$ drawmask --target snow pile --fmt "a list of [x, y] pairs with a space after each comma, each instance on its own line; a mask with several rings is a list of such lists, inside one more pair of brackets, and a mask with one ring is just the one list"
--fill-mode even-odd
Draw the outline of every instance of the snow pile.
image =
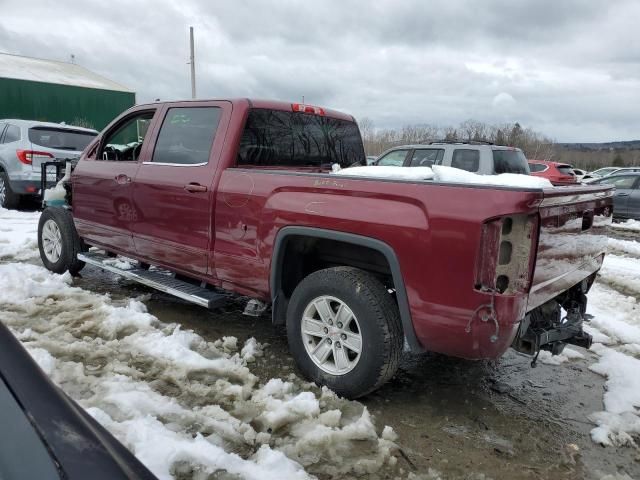
[[620, 290], [626, 293], [632, 293], [640, 296], [640, 259], [625, 257], [609, 254], [605, 257], [605, 261], [600, 272], [600, 279], [611, 286]]
[[262, 347], [254, 338], [242, 343], [232, 336], [210, 343], [192, 331], [182, 330], [179, 325], [163, 323], [147, 312], [144, 304], [138, 300], [115, 301], [106, 295], [98, 295], [74, 286], [70, 275], [55, 275], [34, 264], [0, 264], [0, 320], [8, 325], [52, 379], [120, 440], [161, 479], [219, 476], [227, 472], [232, 478], [259, 479], [288, 479], [335, 478], [371, 474], [394, 462], [394, 432], [388, 427], [380, 435], [369, 413], [362, 404], [341, 399], [327, 389], [320, 389], [293, 376], [287, 380], [273, 379], [262, 386], [248, 365], [262, 355]]
[[401, 180], [411, 180], [416, 181], [434, 179], [434, 171], [429, 167], [410, 167], [384, 166], [359, 166], [346, 168], [334, 171], [331, 173], [338, 175], [388, 179]]
[[573, 360], [583, 359], [586, 357], [581, 353], [566, 346], [562, 353], [558, 355], [552, 355], [551, 352], [542, 350], [539, 353], [538, 359], [541, 363], [551, 365], [559, 365], [568, 361]]
[[553, 187], [549, 180], [539, 177], [527, 175], [507, 173], [496, 175], [480, 175], [460, 169], [441, 165], [435, 165], [432, 167], [435, 174], [434, 180], [439, 182], [464, 183], [500, 186], [506, 186], [518, 188], [549, 188]]
[[547, 179], [533, 176], [506, 173], [497, 175], [480, 175], [460, 169], [446, 166], [435, 165], [431, 167], [408, 167], [386, 166], [371, 166], [351, 167], [332, 172], [337, 175], [417, 181], [429, 180], [444, 183], [473, 184], [499, 186], [506, 186], [518, 188], [550, 188], [554, 186]]
[[636, 231], [640, 231], [640, 222], [639, 220], [629, 219], [624, 222], [618, 223], [614, 223], [613, 222], [612, 227], [616, 229]]
[[635, 241], [623, 240], [612, 238], [608, 238], [608, 252], [614, 252], [618, 254], [629, 255], [634, 256], [640, 258], [640, 243]]
[[623, 278], [616, 280], [616, 271], [622, 270], [628, 280], [633, 280], [631, 272], [635, 270], [637, 278], [640, 271], [640, 263], [637, 259], [618, 257], [610, 255], [605, 258], [602, 278], [606, 283], [596, 283], [589, 293], [588, 313], [593, 316], [584, 329], [593, 336], [594, 344], [591, 351], [599, 355], [599, 360], [589, 368], [606, 378], [604, 398], [605, 411], [593, 413], [589, 417], [596, 425], [591, 434], [593, 441], [605, 445], [637, 445], [632, 436], [640, 435], [640, 357], [640, 302], [633, 296], [627, 296], [607, 286], [608, 284], [620, 289], [626, 285]]
[[0, 206], [0, 260], [5, 260], [10, 259], [18, 261], [29, 260], [38, 256], [37, 231], [40, 212], [21, 212], [5, 209]]

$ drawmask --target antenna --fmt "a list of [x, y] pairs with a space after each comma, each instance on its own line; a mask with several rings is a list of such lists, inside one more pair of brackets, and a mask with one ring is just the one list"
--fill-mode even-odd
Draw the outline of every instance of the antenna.
[[194, 29], [192, 25], [190, 28], [190, 56], [191, 78], [191, 89], [192, 99], [196, 99], [196, 91], [195, 68], [195, 64], [194, 41]]

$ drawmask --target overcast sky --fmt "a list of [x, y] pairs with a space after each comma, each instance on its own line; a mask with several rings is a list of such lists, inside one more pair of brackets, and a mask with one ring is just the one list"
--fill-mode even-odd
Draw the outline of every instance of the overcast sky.
[[196, 58], [198, 98], [251, 97], [299, 101], [303, 95], [308, 103], [344, 110], [358, 118], [369, 117], [378, 128], [420, 123], [448, 125], [471, 119], [497, 123], [518, 121], [559, 141], [602, 141], [640, 138], [640, 1], [561, 0], [405, 1], [302, 1], [184, 0], [179, 2], [108, 0], [59, 1], [41, 0], [0, 0], [0, 51], [66, 61], [73, 52], [77, 63], [135, 90], [138, 102], [190, 98], [188, 26], [196, 28]]

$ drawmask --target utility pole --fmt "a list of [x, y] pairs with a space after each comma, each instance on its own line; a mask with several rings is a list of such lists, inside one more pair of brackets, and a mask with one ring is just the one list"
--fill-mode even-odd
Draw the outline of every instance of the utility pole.
[[191, 89], [192, 99], [196, 99], [196, 90], [195, 69], [195, 65], [194, 42], [194, 29], [192, 25], [190, 28], [190, 56], [191, 78]]

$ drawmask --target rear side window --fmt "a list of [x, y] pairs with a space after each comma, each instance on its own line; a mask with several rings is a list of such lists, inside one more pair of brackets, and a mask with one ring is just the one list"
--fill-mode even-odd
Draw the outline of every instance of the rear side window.
[[614, 185], [618, 189], [631, 189], [638, 178], [638, 176], [625, 176], [621, 175], [619, 176], [614, 176], [608, 177], [597, 183], [603, 184]]
[[74, 130], [60, 129], [40, 127], [34, 127], [29, 129], [28, 134], [30, 142], [35, 145], [55, 149], [78, 151], [82, 151], [95, 137], [97, 133]]
[[276, 166], [299, 167], [319, 167], [329, 169], [334, 162], [345, 168], [355, 164], [366, 165], [365, 154], [359, 130], [354, 122], [317, 115], [265, 109], [252, 109], [249, 113], [240, 143], [237, 166]]
[[414, 167], [417, 166], [425, 166], [430, 167], [435, 164], [441, 164], [444, 154], [444, 149], [416, 149], [413, 153], [411, 160], [410, 166]]
[[479, 162], [480, 154], [479, 150], [465, 149], [456, 149], [453, 153], [452, 161], [451, 166], [457, 168], [472, 172], [477, 172], [479, 168]]
[[495, 174], [509, 173], [522, 174], [529, 174], [530, 172], [528, 163], [522, 151], [516, 150], [493, 150], [494, 170]]
[[382, 166], [403, 166], [405, 160], [408, 152], [408, 150], [396, 150], [391, 152], [390, 152], [377, 160], [375, 165]]
[[204, 164], [208, 162], [213, 141], [220, 119], [221, 111], [220, 107], [190, 107], [186, 108], [169, 108], [159, 133], [152, 160], [152, 162], [188, 165]]
[[12, 125], [9, 124], [5, 132], [4, 140], [3, 143], [9, 143], [13, 142], [18, 141], [21, 139], [21, 135], [19, 127]]
[[573, 171], [572, 167], [568, 165], [559, 165], [561, 166], [557, 166], [557, 170], [564, 175], [568, 175], [575, 176], [575, 174]]

